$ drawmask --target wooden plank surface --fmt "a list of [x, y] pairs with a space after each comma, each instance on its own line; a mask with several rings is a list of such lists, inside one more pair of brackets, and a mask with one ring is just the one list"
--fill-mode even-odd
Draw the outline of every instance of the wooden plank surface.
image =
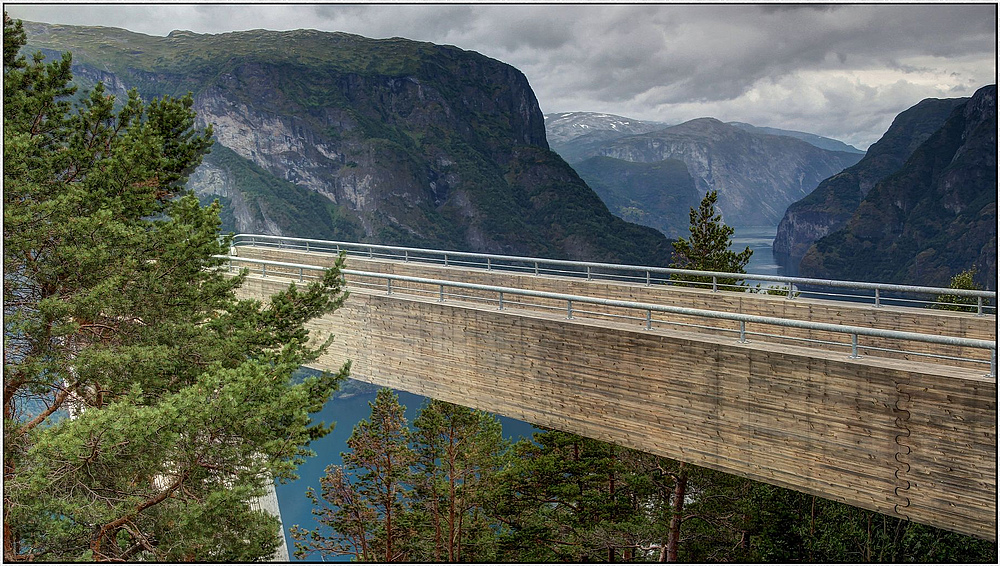
[[[902, 360], [867, 358], [855, 361], [842, 354], [760, 341], [742, 344], [730, 337], [663, 329], [647, 331], [628, 323], [566, 318], [564, 313], [472, 305], [357, 290], [339, 312], [309, 324], [319, 339], [333, 332], [334, 342], [318, 364], [332, 370], [350, 358], [355, 378], [618, 444], [960, 532], [996, 539], [996, 383], [974, 370]], [[263, 298], [287, 283], [278, 277], [251, 277], [242, 289], [248, 296]]]

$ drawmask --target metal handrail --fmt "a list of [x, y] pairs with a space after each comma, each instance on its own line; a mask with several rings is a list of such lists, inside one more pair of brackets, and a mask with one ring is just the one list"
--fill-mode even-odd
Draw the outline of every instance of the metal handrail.
[[[411, 253], [435, 256], [447, 266], [449, 257], [476, 259], [487, 266], [487, 270], [510, 268], [496, 263], [501, 261], [533, 264], [535, 274], [539, 274], [539, 266], [544, 265], [579, 268], [576, 272], [590, 279], [594, 276], [593, 269], [599, 269], [643, 274], [632, 278], [650, 283], [652, 274], [713, 278], [712, 289], [717, 290], [718, 279], [729, 279], [763, 281], [788, 284], [787, 298], [794, 298], [796, 287], [813, 286], [873, 291], [876, 306], [886, 299], [881, 293], [893, 293], [973, 297], [978, 299], [977, 314], [982, 315], [985, 307], [995, 310], [997, 293], [993, 291], [836, 280], [770, 275], [681, 269], [662, 267], [552, 259], [531, 257], [429, 249], [278, 236], [247, 234], [236, 234], [232, 245], [267, 245], [270, 240], [278, 243], [275, 247], [301, 249], [308, 251], [351, 251], [350, 248], [368, 252], [368, 257], [374, 257], [374, 251], [393, 252], [406, 261], [427, 260]], [[991, 300], [995, 305], [984, 305], [984, 300]], [[285, 246], [283, 241], [293, 245]]]
[[[448, 287], [498, 293], [501, 310], [504, 294], [565, 301], [567, 305], [567, 318], [572, 318], [573, 302], [647, 311], [647, 322], [652, 312], [659, 312], [740, 322], [741, 338], [745, 331], [745, 323], [753, 323], [837, 333], [850, 335], [852, 340], [852, 358], [858, 358], [858, 336], [865, 336], [989, 350], [991, 354], [989, 377], [996, 377], [996, 361], [997, 341], [863, 327], [736, 313], [600, 298], [533, 290], [382, 273], [342, 269], [341, 274], [368, 278], [385, 279], [387, 292], [391, 294], [393, 281], [439, 286], [444, 297], [443, 288]], [[264, 275], [268, 265], [299, 270], [299, 277], [302, 281], [304, 270], [325, 271], [327, 267], [234, 256], [214, 256], [228, 261], [231, 270], [233, 261], [260, 264]], [[980, 362], [984, 360], [969, 360]]]

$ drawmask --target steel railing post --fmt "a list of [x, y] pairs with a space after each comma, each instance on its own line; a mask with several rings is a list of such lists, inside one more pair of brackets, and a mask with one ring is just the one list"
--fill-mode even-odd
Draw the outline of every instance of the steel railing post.
[[984, 316], [983, 309], [983, 298], [984, 297], [981, 296], [977, 297], [977, 315], [975, 316]]
[[444, 285], [440, 283], [439, 288], [439, 302], [444, 302]]
[[447, 267], [448, 265], [448, 258], [447, 254], [444, 254], [444, 266]]
[[588, 265], [587, 268], [587, 280], [590, 281], [592, 280], [591, 271], [591, 266]]
[[854, 359], [858, 359], [861, 357], [858, 353], [858, 336], [855, 332], [851, 334], [852, 342], [852, 352], [849, 358]]
[[874, 291], [874, 302], [875, 300], [874, 306], [877, 308], [881, 306], [880, 303], [880, 292], [879, 288], [876, 287]]
[[392, 280], [389, 278], [387, 278], [387, 294], [391, 294], [392, 292]]
[[299, 268], [299, 278], [300, 282], [303, 282], [303, 268]]
[[712, 292], [718, 292], [717, 283], [717, 278], [716, 276], [712, 276]]
[[404, 262], [408, 262], [408, 250], [404, 250]]
[[794, 298], [793, 293], [793, 285], [794, 284], [790, 283], [788, 285], [787, 298], [790, 299]]
[[534, 264], [534, 273], [536, 276], [539, 275], [539, 265], [537, 261], [535, 261]]
[[490, 271], [491, 269], [491, 260], [489, 256], [487, 256], [487, 270]]
[[262, 277], [266, 277], [266, 264], [262, 264]]
[[646, 272], [646, 280], [645, 285], [650, 287], [651, 281], [650, 271], [648, 269]]
[[647, 308], [646, 315], [646, 330], [651, 330], [651, 310]]
[[572, 313], [572, 302], [571, 300], [567, 300], [567, 319], [571, 319], [573, 318]]
[[987, 377], [993, 378], [997, 378], [997, 349], [991, 350], [990, 372]]
[[503, 310], [503, 291], [499, 292], [499, 303], [498, 310]]
[[742, 320], [740, 321], [739, 340], [740, 343], [746, 343], [746, 322]]

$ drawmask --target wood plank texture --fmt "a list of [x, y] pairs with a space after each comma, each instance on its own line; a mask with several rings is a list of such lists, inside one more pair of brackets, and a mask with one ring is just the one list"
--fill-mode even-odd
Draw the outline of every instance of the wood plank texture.
[[[317, 366], [333, 370], [350, 358], [355, 378], [614, 443], [994, 541], [997, 529], [996, 381], [983, 377], [981, 370], [896, 359], [866, 357], [855, 361], [842, 353], [758, 340], [741, 345], [735, 337], [662, 327], [647, 331], [634, 321], [566, 319], [564, 310], [540, 311], [529, 307], [498, 310], [496, 305], [437, 301], [436, 294], [424, 297], [355, 288], [342, 310], [309, 324], [316, 340], [334, 333], [334, 341]], [[841, 304], [821, 306], [771, 297], [709, 296], [694, 307], [718, 309], [719, 300], [730, 301], [738, 311], [775, 316], [832, 317], [833, 311], [861, 322], [898, 325], [913, 331], [915, 322], [965, 328], [975, 337], [990, 337], [973, 318], [886, 308], [871, 316]], [[587, 294], [652, 302], [651, 297], [682, 296], [694, 301], [706, 293], [578, 282], [559, 287], [557, 292], [583, 293], [573, 285], [587, 286]], [[241, 289], [245, 296], [264, 298], [287, 284], [287, 278], [251, 276]], [[511, 286], [510, 275], [482, 272], [467, 277], [480, 283]], [[355, 262], [351, 269], [399, 269], [398, 264], [372, 265]], [[441, 278], [432, 271], [410, 267], [404, 267], [408, 275]]]

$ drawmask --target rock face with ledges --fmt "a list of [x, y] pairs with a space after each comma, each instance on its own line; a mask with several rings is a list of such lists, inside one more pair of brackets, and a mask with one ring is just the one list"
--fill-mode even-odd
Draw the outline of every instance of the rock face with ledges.
[[227, 229], [309, 237], [354, 239], [380, 243], [621, 262], [664, 264], [669, 262], [669, 243], [659, 232], [616, 219], [571, 168], [549, 149], [539, 105], [524, 75], [513, 67], [471, 51], [402, 39], [374, 40], [354, 35], [303, 30], [280, 32], [258, 30], [211, 35], [175, 31], [166, 37], [152, 37], [116, 29], [26, 23], [30, 51], [73, 52], [75, 74], [83, 86], [103, 79], [119, 94], [133, 87], [146, 99], [192, 92], [200, 121], [213, 125], [219, 150], [206, 157], [205, 172], [194, 175], [190, 186], [206, 199], [221, 197]]

